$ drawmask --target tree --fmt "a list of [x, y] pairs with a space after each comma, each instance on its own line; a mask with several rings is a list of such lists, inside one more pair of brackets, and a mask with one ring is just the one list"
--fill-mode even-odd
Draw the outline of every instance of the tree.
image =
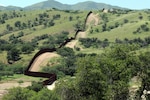
[[28, 89], [32, 90], [36, 92], [38, 92], [42, 90], [43, 86], [41, 82], [37, 82], [33, 81], [31, 86], [28, 86]]
[[8, 51], [7, 54], [7, 59], [10, 64], [12, 60], [13, 63], [15, 61], [19, 61], [17, 60], [21, 59], [19, 53], [20, 55], [20, 52], [17, 48], [13, 47], [14, 48], [10, 48], [12, 49]]
[[72, 21], [73, 19], [73, 17], [71, 15], [69, 18], [69, 21]]
[[85, 56], [87, 57], [84, 57], [80, 59], [78, 59], [77, 64], [78, 68], [77, 66], [77, 78], [76, 76], [77, 80], [76, 79], [77, 83], [77, 87], [76, 87], [80, 97], [80, 100], [102, 100], [104, 96], [105, 92], [106, 89], [107, 91], [106, 84], [106, 78], [98, 64], [97, 59], [97, 57]]
[[139, 19], [142, 20], [143, 18], [142, 14], [141, 16], [140, 14]]
[[0, 76], [7, 76], [8, 77], [9, 76], [13, 76], [14, 73], [11, 71], [0, 71]]
[[31, 44], [27, 43], [26, 44], [22, 44], [24, 45], [22, 46], [21, 51], [25, 53], [26, 54], [30, 54], [34, 49], [34, 48]]
[[76, 86], [75, 82], [76, 84], [76, 79], [68, 76], [66, 77], [65, 77], [61, 79], [56, 83], [56, 87], [55, 90], [57, 94], [58, 94], [61, 99], [62, 100], [81, 100], [80, 97], [79, 92], [78, 94]]
[[52, 20], [51, 19], [48, 23], [49, 28], [50, 27], [55, 25], [54, 21]]
[[15, 74], [23, 74], [24, 72], [25, 67], [21, 64], [19, 64], [15, 63], [15, 64], [10, 65], [6, 67], [5, 68], [6, 71], [11, 71]]
[[64, 48], [61, 48], [57, 50], [58, 54], [59, 54], [64, 57], [73, 56], [74, 56], [74, 52], [72, 48], [66, 47], [62, 47]]
[[27, 24], [26, 23], [22, 23], [22, 28], [26, 28], [27, 26]]
[[15, 27], [18, 27], [20, 30], [21, 26], [21, 22], [20, 21], [16, 21], [15, 23]]
[[124, 19], [124, 23], [128, 23], [129, 22], [128, 19]]
[[106, 22], [103, 26], [102, 24], [102, 32], [106, 31], [107, 27], [107, 26]]
[[34, 94], [35, 96], [35, 92], [34, 92], [30, 90], [25, 88], [17, 87], [18, 88], [13, 88], [8, 90], [8, 94], [4, 95], [3, 100], [29, 100], [29, 98], [31, 98]]
[[64, 59], [64, 61], [63, 66], [65, 67], [61, 68], [61, 70], [62, 72], [66, 74], [64, 75], [69, 75], [73, 76], [75, 72], [75, 60], [76, 62], [75, 54], [73, 50], [73, 49], [66, 47], [62, 48], [61, 48], [57, 50], [58, 54], [60, 54]]
[[43, 89], [36, 94], [38, 95], [34, 95], [31, 99], [28, 100], [60, 100], [58, 96], [52, 91], [49, 90], [45, 88]]
[[3, 71], [6, 65], [5, 65], [2, 63], [0, 63], [0, 71]]
[[8, 31], [12, 31], [13, 30], [13, 26], [12, 28], [9, 23], [8, 25], [7, 23], [6, 28]]
[[[150, 58], [149, 60], [150, 56], [150, 52], [147, 52], [140, 55], [141, 66], [140, 75], [142, 79], [142, 85], [139, 91], [140, 91], [140, 94], [143, 94], [144, 89], [145, 90], [150, 91], [150, 78], [149, 80], [150, 72]], [[149, 100], [150, 99], [150, 95], [148, 95], [146, 96], [147, 100]], [[138, 95], [140, 96], [142, 95]]]
[[17, 38], [24, 36], [24, 32], [20, 31], [22, 32], [19, 32]]

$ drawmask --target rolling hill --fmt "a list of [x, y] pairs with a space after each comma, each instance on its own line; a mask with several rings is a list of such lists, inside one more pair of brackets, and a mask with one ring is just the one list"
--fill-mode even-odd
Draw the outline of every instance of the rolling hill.
[[3, 7], [5, 6], [0, 6], [0, 10], [18, 10], [23, 9], [21, 7], [11, 6]]
[[[36, 43], [36, 45], [32, 53], [31, 54], [32, 56], [29, 56], [23, 53], [21, 56], [22, 56], [21, 63], [23, 60], [26, 64], [28, 62], [37, 51], [38, 49], [50, 46], [49, 41], [50, 38], [55, 39], [53, 40], [57, 42], [55, 46], [59, 46], [57, 45], [62, 42], [66, 37], [65, 36], [59, 37], [59, 33], [60, 34], [64, 32], [69, 32], [68, 38], [72, 36], [76, 33], [77, 29], [83, 29], [83, 24], [88, 11], [68, 11], [62, 10], [53, 9], [49, 10], [36, 10], [30, 11], [26, 10], [12, 11], [2, 11], [0, 12], [0, 16], [2, 16], [2, 19], [0, 21], [0, 26], [1, 30], [0, 35], [2, 53], [0, 54], [2, 58], [6, 59], [0, 59], [3, 61], [0, 61], [6, 63], [7, 53], [4, 49], [10, 49], [2, 46], [6, 43], [8, 45], [12, 43], [19, 49], [21, 50], [22, 47], [20, 43], [29, 44]], [[136, 41], [136, 39], [143, 39], [140, 41], [142, 41], [150, 35], [149, 33], [150, 25], [149, 12], [147, 11], [141, 11], [124, 10], [120, 10], [113, 12], [105, 13], [98, 11], [94, 11], [94, 13], [98, 16], [99, 20], [100, 20], [98, 25], [96, 26], [92, 26], [86, 31], [88, 35], [85, 37], [93, 39], [96, 38], [102, 41], [106, 40], [111, 43], [115, 43], [117, 39], [118, 40], [123, 42], [124, 40], [125, 39], [129, 41]], [[76, 47], [82, 47], [83, 49], [80, 51], [76, 51], [79, 52], [89, 53], [93, 52], [98, 53], [102, 53], [96, 48], [92, 48], [92, 52], [90, 48], [85, 48], [84, 47], [82, 43], [77, 43]], [[56, 39], [60, 37], [60, 41]]]
[[123, 8], [110, 5], [102, 3], [98, 3], [90, 1], [78, 3], [73, 5], [69, 5], [60, 3], [54, 0], [47, 0], [49, 1], [45, 1], [40, 3], [38, 3], [24, 8], [27, 9], [32, 9], [30, 10], [35, 9], [44, 9], [55, 8], [63, 10], [97, 10], [105, 8], [112, 8], [123, 9]]
[[63, 4], [57, 1], [53, 0], [49, 0], [41, 2], [22, 8], [20, 7], [10, 6], [6, 7], [0, 6], [0, 10], [16, 10], [20, 9], [29, 10], [46, 9], [57, 8], [55, 9], [66, 10], [100, 10], [104, 8], [110, 9], [111, 8], [121, 9], [125, 9], [125, 8], [114, 6], [102, 3], [99, 3], [90, 1], [82, 2], [75, 4], [71, 5], [65, 4]]
[[[134, 47], [135, 51], [133, 54], [137, 55], [144, 52], [150, 51], [150, 11], [146, 11], [124, 10], [115, 10], [107, 12], [103, 12], [99, 10], [92, 10], [92, 14], [85, 10], [81, 11], [75, 10], [69, 10], [47, 9], [43, 8], [38, 10], [21, 10], [5, 11], [7, 10], [0, 11], [0, 62], [0, 66], [5, 66], [6, 69], [0, 68], [6, 71], [13, 71], [18, 77], [18, 73], [24, 73], [24, 69], [26, 69], [29, 63], [34, 56], [39, 50], [52, 49], [57, 48], [56, 51], [61, 56], [60, 58], [48, 59], [46, 58], [51, 56], [51, 54], [48, 56], [44, 55], [44, 59], [34, 60], [36, 61], [43, 60], [43, 67], [47, 67], [55, 68], [53, 70], [58, 72], [58, 77], [61, 78], [65, 75], [72, 74], [75, 69], [74, 62], [76, 58], [81, 57], [86, 55], [90, 55], [94, 57], [95, 54], [101, 54], [106, 51], [112, 48], [116, 44], [124, 46], [127, 49], [124, 49], [128, 51], [128, 46], [127, 47], [124, 45], [129, 45]], [[120, 64], [127, 65], [119, 59], [115, 65], [114, 61], [117, 59], [115, 57], [113, 60], [109, 59], [104, 59], [109, 57], [114, 58], [113, 53], [112, 56], [107, 56], [103, 59], [102, 63], [103, 65], [103, 61], [108, 61], [108, 67], [111, 61], [113, 66], [120, 66]], [[131, 57], [130, 62], [138, 60], [138, 62], [134, 64], [136, 68], [140, 60], [133, 58], [129, 55], [133, 53], [129, 53], [126, 58]], [[29, 78], [25, 79], [25, 76], [21, 75], [19, 78], [20, 81], [25, 83], [29, 81]], [[87, 2], [84, 4], [93, 7], [98, 5], [92, 2]], [[12, 78], [13, 81], [18, 81], [15, 79], [16, 75], [15, 75], [11, 77], [5, 76], [1, 78], [5, 79]], [[92, 16], [85, 21], [88, 22], [86, 27], [84, 27], [85, 20], [87, 15]], [[69, 41], [67, 45], [65, 44], [67, 48], [63, 48], [59, 47], [67, 41]], [[74, 40], [69, 42], [73, 36], [78, 37]], [[80, 5], [84, 5], [83, 3], [75, 5], [80, 8]], [[100, 65], [100, 63], [94, 63], [94, 66]], [[87, 63], [94, 58], [90, 59], [84, 58], [87, 59]], [[118, 54], [123, 48], [117, 50]], [[105, 56], [97, 56], [99, 60], [99, 57], [103, 58]], [[45, 4], [39, 3], [40, 7]], [[4, 84], [9, 83], [7, 79]], [[85, 5], [83, 9], [88, 9]], [[91, 68], [91, 64], [88, 64], [89, 68]], [[78, 31], [80, 34], [75, 35]], [[59, 3], [62, 8], [64, 6]], [[73, 5], [72, 8], [77, 9]], [[56, 67], [50, 67], [55, 65]], [[56, 4], [59, 2], [55, 2]], [[12, 69], [10, 70], [6, 68]], [[17, 70], [19, 67], [19, 71]], [[94, 75], [98, 75], [97, 73]]]

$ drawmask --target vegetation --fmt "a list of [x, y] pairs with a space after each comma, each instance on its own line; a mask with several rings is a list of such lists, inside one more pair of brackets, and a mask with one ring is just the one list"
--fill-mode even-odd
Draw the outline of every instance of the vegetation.
[[[149, 24], [150, 22], [149, 11], [143, 11], [121, 10], [113, 9], [115, 10], [108, 13], [97, 12], [101, 19], [100, 23], [96, 26], [89, 26], [86, 32], [88, 35], [84, 38], [78, 38], [79, 42], [75, 46], [74, 48], [64, 47], [59, 48], [58, 47], [67, 39], [75, 35], [76, 30], [84, 30], [84, 22], [87, 11], [73, 11], [67, 10], [63, 11], [56, 9], [51, 9], [49, 10], [40, 10], [26, 11], [22, 10], [18, 11], [0, 11], [0, 26], [1, 30], [0, 35], [0, 81], [4, 81], [5, 78], [13, 77], [17, 74], [19, 75], [23, 74], [31, 59], [34, 55], [40, 49], [48, 48], [58, 48], [56, 51], [60, 56], [59, 58], [52, 59], [50, 64], [43, 66], [42, 72], [55, 73], [57, 74], [58, 78], [55, 89], [51, 91], [46, 89], [42, 84], [40, 80], [32, 82], [32, 85], [26, 88], [13, 88], [9, 90], [7, 94], [3, 97], [3, 100], [64, 100], [126, 100], [130, 99], [130, 87], [129, 83], [133, 77], [138, 76], [141, 80], [141, 85], [134, 97], [135, 100], [139, 100], [144, 90], [150, 90], [149, 69], [149, 62], [150, 54], [149, 50], [150, 44], [149, 30], [150, 26]], [[16, 81], [21, 84], [25, 82], [24, 80], [20, 79]], [[87, 50], [91, 51], [88, 53], [85, 51]], [[150, 99], [150, 97], [146, 96], [147, 99]]]

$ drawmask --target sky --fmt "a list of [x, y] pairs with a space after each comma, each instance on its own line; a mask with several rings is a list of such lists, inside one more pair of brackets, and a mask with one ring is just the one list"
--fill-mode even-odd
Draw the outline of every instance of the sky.
[[[104, 3], [109, 4], [114, 6], [118, 6], [131, 9], [150, 9], [150, 0], [54, 0], [60, 2], [64, 4], [75, 4], [79, 2], [90, 1], [92, 1], [100, 3]], [[24, 7], [37, 3], [45, 1], [48, 1], [46, 0], [0, 0], [0, 5], [3, 6], [7, 6], [11, 5], [20, 7]]]

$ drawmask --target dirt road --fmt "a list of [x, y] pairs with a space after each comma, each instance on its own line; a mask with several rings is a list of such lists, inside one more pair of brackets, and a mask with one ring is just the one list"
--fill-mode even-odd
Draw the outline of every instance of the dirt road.
[[2, 99], [2, 96], [8, 92], [7, 90], [14, 87], [27, 87], [31, 85], [31, 82], [27, 82], [19, 83], [15, 81], [7, 81], [9, 82], [0, 83], [0, 100]]
[[59, 57], [59, 55], [54, 52], [47, 52], [40, 55], [40, 56], [36, 58], [34, 62], [30, 68], [30, 71], [37, 72], [41, 70], [42, 68], [40, 67], [43, 67], [47, 65], [50, 60], [51, 59], [55, 57]]
[[95, 26], [99, 24], [99, 19], [98, 14], [97, 14], [92, 13], [88, 16], [87, 21], [85, 25], [88, 27], [86, 31], [80, 31], [77, 36], [76, 40], [74, 40], [66, 44], [66, 47], [74, 48], [75, 47], [77, 43], [79, 38], [86, 38], [89, 28], [90, 28], [89, 25], [95, 25]]

